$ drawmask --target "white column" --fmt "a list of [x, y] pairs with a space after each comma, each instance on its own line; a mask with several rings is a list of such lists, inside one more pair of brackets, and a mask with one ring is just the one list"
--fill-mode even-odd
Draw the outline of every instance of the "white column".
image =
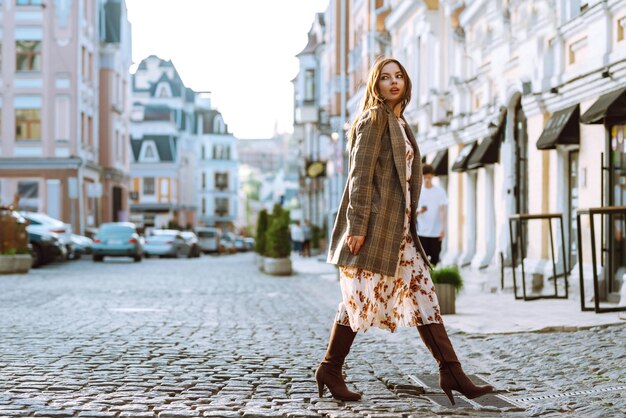
[[465, 194], [464, 193], [465, 203], [464, 208], [465, 212], [464, 221], [464, 239], [463, 252], [460, 259], [460, 265], [463, 266], [470, 264], [475, 253], [476, 249], [476, 173], [472, 171], [464, 173], [463, 177]]

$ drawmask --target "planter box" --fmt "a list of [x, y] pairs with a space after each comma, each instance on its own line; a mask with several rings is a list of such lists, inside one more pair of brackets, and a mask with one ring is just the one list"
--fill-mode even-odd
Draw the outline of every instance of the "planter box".
[[31, 254], [19, 254], [14, 256], [15, 258], [15, 273], [28, 273], [32, 265], [33, 260]]
[[276, 259], [267, 257], [265, 257], [264, 262], [264, 272], [271, 275], [280, 276], [284, 276], [291, 275], [292, 271], [292, 266], [290, 258], [280, 258]]
[[10, 274], [15, 273], [16, 269], [16, 256], [14, 255], [0, 255], [0, 274]]
[[435, 286], [436, 292], [440, 307], [441, 314], [455, 314], [456, 312], [455, 304], [456, 296], [456, 290], [454, 285], [448, 284], [442, 284], [436, 283]]
[[262, 256], [257, 254], [256, 257], [256, 262], [258, 266], [259, 271], [264, 271], [265, 257]]

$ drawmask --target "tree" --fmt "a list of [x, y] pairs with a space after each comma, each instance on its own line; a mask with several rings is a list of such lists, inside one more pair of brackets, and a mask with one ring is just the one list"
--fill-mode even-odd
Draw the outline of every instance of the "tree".
[[267, 209], [262, 209], [259, 213], [257, 224], [257, 227], [255, 243], [255, 251], [260, 255], [264, 255], [265, 251], [266, 243], [266, 234], [269, 224], [269, 217]]
[[265, 256], [272, 258], [289, 258], [291, 251], [291, 243], [289, 230], [290, 214], [289, 210], [285, 210], [278, 203], [274, 207], [268, 229], [266, 233], [266, 241]]

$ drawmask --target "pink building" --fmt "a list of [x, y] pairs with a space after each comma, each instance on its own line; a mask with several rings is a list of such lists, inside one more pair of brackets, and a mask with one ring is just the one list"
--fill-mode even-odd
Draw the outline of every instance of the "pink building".
[[16, 194], [20, 196], [19, 209], [41, 211], [72, 224], [74, 231], [82, 232], [106, 219], [124, 219], [127, 208], [125, 187], [128, 180], [128, 119], [128, 100], [130, 53], [130, 30], [124, 0], [45, 1], [45, 6], [41, 0], [2, 1], [0, 6], [1, 61], [0, 202], [10, 204]]

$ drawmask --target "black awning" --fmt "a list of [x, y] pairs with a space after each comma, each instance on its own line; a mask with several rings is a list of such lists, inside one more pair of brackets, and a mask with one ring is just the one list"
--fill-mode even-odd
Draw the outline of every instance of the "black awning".
[[466, 144], [460, 152], [456, 159], [454, 164], [451, 169], [451, 171], [459, 172], [463, 172], [468, 169], [467, 165], [470, 158], [476, 148], [477, 142], [473, 142], [469, 144]]
[[449, 150], [445, 149], [438, 152], [435, 156], [431, 164], [434, 167], [435, 175], [439, 176], [444, 175], [448, 175], [448, 151]]
[[581, 116], [580, 121], [585, 124], [604, 124], [609, 125], [626, 123], [626, 87], [622, 87], [622, 88], [602, 96]]
[[500, 138], [498, 135], [493, 135], [483, 139], [481, 143], [471, 155], [467, 163], [467, 169], [476, 169], [489, 164], [494, 164], [499, 162]]
[[543, 131], [538, 140], [536, 145], [538, 149], [543, 150], [556, 149], [557, 145], [580, 145], [580, 127], [579, 123], [580, 117], [580, 108], [578, 104], [577, 105], [555, 112], [548, 121]]

